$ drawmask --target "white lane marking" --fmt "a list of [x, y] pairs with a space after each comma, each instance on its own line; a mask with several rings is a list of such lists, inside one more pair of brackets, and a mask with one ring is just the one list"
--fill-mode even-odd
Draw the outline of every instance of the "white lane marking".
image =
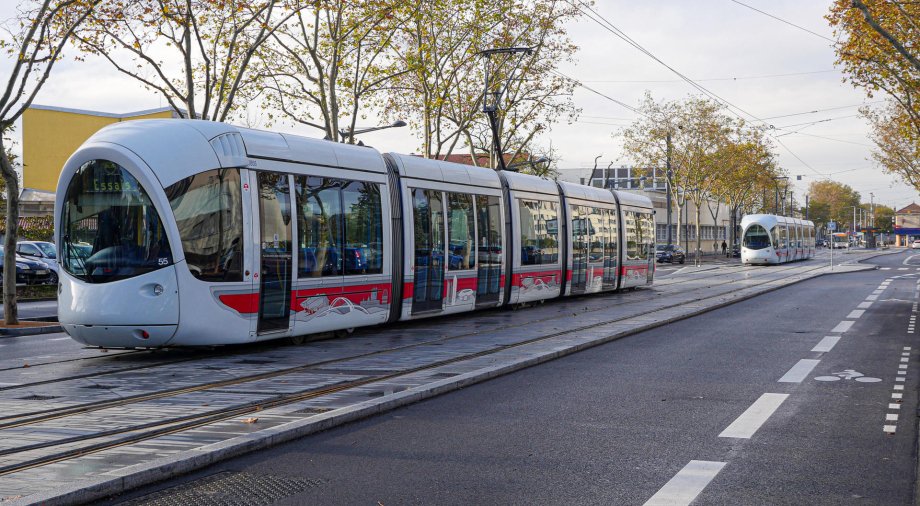
[[812, 371], [821, 360], [809, 359], [801, 359], [783, 376], [777, 382], [794, 383], [801, 383]]
[[815, 352], [830, 352], [840, 339], [840, 336], [826, 336], [810, 351]]
[[897, 269], [900, 271], [905, 271], [909, 269], [906, 267], [902, 267]]
[[67, 337], [48, 339], [48, 341], [58, 341], [67, 340], [71, 340], [72, 338], [68, 336], [69, 337]]
[[899, 364], [899, 369], [907, 369], [908, 366], [905, 364]]
[[892, 399], [902, 399], [903, 394], [899, 393], [892, 393], [891, 395]]
[[898, 376], [899, 375], [906, 375], [906, 370], [901, 370], [897, 371]]
[[896, 390], [900, 391], [904, 390], [905, 385], [895, 384], [897, 385], [893, 385], [893, 389]]
[[853, 319], [857, 319], [861, 317], [864, 314], [865, 310], [861, 309], [856, 309], [852, 311], [848, 314], [847, 318]]
[[883, 431], [887, 433], [895, 433], [896, 431], [896, 426], [892, 425], [887, 425], [883, 426]]
[[889, 267], [884, 267], [880, 268], [880, 270], [891, 270], [891, 268]]
[[12, 383], [0, 382], [0, 386], [17, 386], [22, 384], [20, 383]]
[[870, 301], [874, 301], [878, 299], [878, 295], [868, 295], [865, 300]]
[[909, 357], [903, 357], [899, 360], [902, 362], [907, 362], [909, 361]]
[[895, 381], [896, 380], [898, 382], [902, 382], [906, 381], [906, 378], [902, 377], [896, 377]]
[[877, 289], [872, 292], [872, 295], [879, 295], [884, 292], [884, 289]]
[[845, 320], [837, 324], [837, 326], [830, 332], [838, 333], [842, 333], [847, 331], [851, 328], [854, 322]]
[[647, 506], [669, 506], [690, 505], [727, 463], [723, 462], [701, 461], [692, 460], [663, 486], [659, 491], [643, 504]]
[[890, 403], [888, 406], [889, 409], [892, 409], [899, 410], [901, 406], [901, 404], [894, 403]]
[[868, 309], [873, 303], [874, 302], [866, 301], [865, 302], [861, 302], [857, 307], [857, 308], [864, 309]]
[[897, 421], [898, 419], [898, 415], [896, 414], [886, 414], [886, 421]]
[[754, 403], [720, 434], [719, 437], [728, 437], [749, 439], [778, 408], [790, 394], [765, 393], [760, 397]]

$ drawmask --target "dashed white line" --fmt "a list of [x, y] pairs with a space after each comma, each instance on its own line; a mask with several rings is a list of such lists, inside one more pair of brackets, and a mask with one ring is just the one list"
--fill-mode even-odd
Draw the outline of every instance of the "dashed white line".
[[826, 336], [810, 351], [815, 352], [830, 352], [840, 339], [840, 336]]
[[802, 359], [797, 362], [787, 373], [778, 380], [778, 382], [791, 383], [801, 383], [812, 371], [821, 360], [809, 359]]
[[838, 333], [842, 333], [847, 331], [851, 328], [854, 322], [845, 320], [837, 324], [837, 326], [830, 332]]
[[893, 389], [899, 391], [903, 391], [905, 387], [904, 385], [896, 384], [894, 386], [893, 384]]
[[852, 319], [857, 319], [861, 317], [864, 314], [865, 310], [861, 309], [856, 309], [852, 311], [848, 314], [847, 318]]
[[904, 267], [898, 268], [899, 271], [905, 271], [909, 269], [910, 268]]
[[645, 502], [645, 506], [669, 506], [690, 505], [727, 463], [723, 462], [701, 461], [692, 460], [663, 486], [658, 492]]
[[69, 337], [67, 337], [48, 339], [48, 341], [58, 341], [67, 340], [71, 340], [72, 338], [68, 336]]
[[896, 426], [892, 425], [884, 425], [883, 427], [883, 431], [887, 433], [895, 433], [896, 431]]
[[898, 419], [898, 415], [896, 414], [886, 414], [886, 421], [897, 421]]
[[898, 393], [892, 393], [891, 395], [892, 399], [902, 399], [903, 395], [904, 394]]
[[909, 357], [901, 357], [900, 361], [903, 362], [909, 362]]
[[857, 307], [857, 308], [862, 309], [868, 309], [874, 303], [870, 301], [864, 301], [866, 302], [861, 302]]
[[903, 382], [907, 380], [903, 377], [897, 377], [894, 379], [898, 382]]
[[790, 394], [764, 393], [743, 413], [718, 436], [725, 437], [749, 439], [757, 431], [785, 400]]
[[884, 267], [880, 268], [880, 270], [891, 270], [891, 268], [889, 267]]
[[893, 403], [891, 403], [888, 405], [888, 409], [900, 410], [901, 404]]
[[878, 295], [868, 295], [865, 300], [870, 301], [874, 301], [878, 299]]

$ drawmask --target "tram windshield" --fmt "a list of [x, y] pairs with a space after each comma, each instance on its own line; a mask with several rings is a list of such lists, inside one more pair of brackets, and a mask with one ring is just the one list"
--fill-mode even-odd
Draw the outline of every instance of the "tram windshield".
[[148, 195], [136, 179], [121, 166], [107, 160], [92, 160], [80, 167], [69, 184], [63, 204], [62, 219], [60, 264], [67, 272], [80, 279], [92, 283], [103, 283], [132, 277], [170, 265], [173, 261], [169, 243], [161, 220]]
[[743, 239], [743, 245], [745, 248], [755, 250], [764, 249], [770, 246], [770, 238], [768, 233], [763, 227], [757, 224], [752, 225], [745, 231]]

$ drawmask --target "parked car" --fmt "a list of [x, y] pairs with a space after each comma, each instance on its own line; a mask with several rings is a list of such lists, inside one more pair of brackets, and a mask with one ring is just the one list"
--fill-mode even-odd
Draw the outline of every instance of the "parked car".
[[51, 270], [49, 283], [53, 284], [57, 284], [59, 275], [59, 265], [57, 261], [57, 254], [55, 244], [43, 241], [20, 241], [17, 245], [16, 251], [17, 255], [42, 262], [48, 265]]
[[674, 244], [670, 245], [656, 245], [656, 258], [657, 262], [662, 263], [664, 262], [684, 264], [685, 262], [686, 255], [682, 248]]
[[734, 258], [740, 258], [741, 254], [740, 247], [739, 245], [733, 245], [731, 249], [731, 257]]
[[915, 239], [911, 244], [910, 248], [913, 249], [920, 249], [920, 239]]
[[[16, 262], [16, 284], [26, 284], [30, 285], [37, 284], [50, 284], [50, 277], [51, 269], [46, 263], [33, 259], [22, 257], [17, 255], [15, 260]], [[4, 255], [3, 248], [0, 246], [0, 277], [3, 277], [3, 263]]]

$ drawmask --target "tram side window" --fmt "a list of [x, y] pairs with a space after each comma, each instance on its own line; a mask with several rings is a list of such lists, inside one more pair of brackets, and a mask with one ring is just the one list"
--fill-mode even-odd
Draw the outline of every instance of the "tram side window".
[[342, 234], [340, 182], [334, 179], [300, 176], [295, 179], [295, 186], [298, 226], [298, 278], [304, 278], [342, 275]]
[[637, 260], [642, 258], [640, 255], [640, 247], [639, 226], [637, 222], [637, 213], [630, 211], [624, 211], [623, 213], [625, 238], [626, 242], [626, 260]]
[[240, 174], [239, 169], [214, 169], [185, 178], [167, 188], [166, 192], [177, 224], [188, 269], [198, 279], [211, 282], [238, 282], [243, 280], [242, 267], [243, 242], [242, 200]]
[[554, 264], [558, 261], [558, 224], [556, 206], [554, 202], [519, 199], [520, 228], [521, 232], [521, 265], [531, 265]]
[[476, 199], [476, 211], [478, 215], [478, 262], [482, 265], [500, 266], [502, 259], [502, 233], [503, 227], [501, 211], [500, 197], [478, 195]]
[[609, 284], [615, 283], [617, 275], [616, 268], [618, 251], [617, 250], [618, 232], [617, 211], [613, 209], [604, 210], [607, 221], [607, 239], [605, 244], [604, 267], [604, 284]]
[[467, 194], [448, 193], [448, 222], [449, 244], [449, 270], [466, 270], [475, 268], [476, 259], [472, 252], [475, 241], [475, 217], [473, 207], [473, 199], [471, 195]]
[[381, 210], [380, 186], [374, 183], [353, 181], [344, 185], [342, 189], [343, 216], [345, 224], [344, 271], [346, 275], [357, 274], [381, 274], [383, 264], [383, 228]]
[[599, 262], [603, 261], [605, 254], [605, 244], [608, 235], [607, 231], [606, 220], [604, 216], [604, 210], [599, 208], [587, 208], [590, 212], [588, 223], [588, 230], [590, 234], [590, 243], [589, 262]]
[[643, 242], [645, 250], [643, 256], [644, 259], [653, 258], [655, 251], [655, 228], [654, 215], [647, 213], [642, 213], [643, 221], [642, 219], [643, 229]]
[[103, 283], [137, 276], [173, 264], [173, 259], [165, 229], [157, 211], [147, 193], [134, 176], [119, 165], [107, 160], [91, 160], [80, 167], [69, 184], [62, 207], [61, 226], [62, 249], [59, 261], [64, 269], [81, 280], [92, 283]]

